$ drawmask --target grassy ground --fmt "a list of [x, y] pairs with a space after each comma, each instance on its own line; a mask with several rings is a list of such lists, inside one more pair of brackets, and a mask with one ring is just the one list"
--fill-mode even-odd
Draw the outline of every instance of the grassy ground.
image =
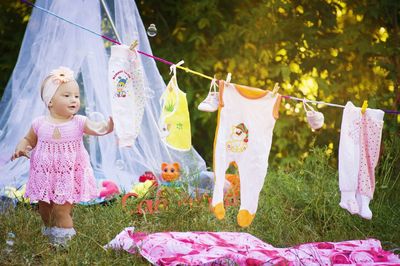
[[[276, 247], [286, 247], [306, 242], [323, 241], [340, 241], [344, 240], [373, 238], [380, 239], [385, 249], [392, 249], [400, 247], [400, 161], [399, 140], [388, 144], [377, 170], [375, 198], [371, 203], [373, 218], [370, 222], [339, 208], [339, 198], [337, 170], [329, 165], [328, 158], [322, 149], [312, 150], [308, 158], [294, 167], [274, 169], [270, 169], [259, 202], [259, 208], [255, 219], [250, 228], [242, 229], [236, 223], [237, 207], [228, 207], [226, 219], [218, 222], [210, 212], [206, 202], [202, 202], [178, 206], [176, 197], [167, 210], [151, 215], [138, 215], [122, 209], [120, 197], [106, 206], [76, 206], [73, 216], [77, 235], [66, 250], [54, 250], [40, 233], [41, 221], [35, 206], [29, 205], [20, 205], [6, 214], [0, 216], [0, 250], [5, 248], [5, 238], [8, 232], [14, 232], [16, 238], [13, 252], [9, 255], [1, 254], [0, 265], [147, 265], [148, 263], [138, 255], [132, 255], [122, 251], [104, 250], [102, 246], [107, 243], [126, 227], [133, 226], [139, 231], [148, 232], [171, 231], [228, 231], [247, 232]], [[135, 201], [129, 201], [127, 206], [134, 206]]]

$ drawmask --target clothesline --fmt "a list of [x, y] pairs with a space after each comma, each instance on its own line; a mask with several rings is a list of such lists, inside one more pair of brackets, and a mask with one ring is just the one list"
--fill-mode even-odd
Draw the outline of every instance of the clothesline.
[[[162, 58], [146, 53], [136, 49], [137, 52], [141, 54], [159, 61], [168, 65], [175, 65], [174, 63]], [[184, 70], [187, 72], [195, 74], [207, 79], [212, 80], [213, 80], [213, 77], [205, 75], [205, 74], [195, 71], [185, 67], [179, 66], [181, 65], [176, 65], [177, 68]], [[112, 42], [115, 44], [121, 45], [121, 43], [108, 37], [102, 35], [98, 35], [100, 36], [111, 42]]]
[[[25, 3], [42, 11], [52, 15], [64, 21], [80, 28], [98, 36], [113, 43], [118, 45], [122, 45], [122, 43], [106, 36], [98, 33], [71, 21], [68, 20], [48, 10], [38, 6], [26, 0], [21, 1]], [[285, 95], [284, 94], [283, 98], [295, 100], [300, 101], [304, 101], [319, 104], [336, 107], [344, 108], [346, 106], [330, 103], [324, 102], [298, 98], [293, 96]], [[136, 49], [138, 53], [143, 55], [154, 59], [168, 65], [175, 65], [174, 63], [162, 58], [152, 55]], [[176, 64], [176, 67], [185, 71], [202, 77], [211, 80], [215, 79], [210, 76], [204, 74]], [[386, 113], [391, 114], [395, 114], [399, 115], [400, 111], [392, 110], [381, 110]]]
[[325, 105], [330, 106], [343, 108], [346, 106], [342, 105], [330, 103], [328, 103], [321, 101], [311, 100], [299, 98], [292, 96], [286, 95], [281, 96], [284, 98], [291, 99], [299, 101], [311, 102], [312, 103]]
[[[292, 96], [286, 95], [282, 95], [283, 98], [295, 100], [300, 101], [310, 102], [312, 103], [325, 105], [335, 107], [345, 108], [345, 106], [343, 105], [336, 104], [324, 102], [322, 101], [311, 100], [299, 98]], [[391, 114], [400, 114], [400, 111], [392, 110], [390, 110], [380, 109], [386, 113]]]

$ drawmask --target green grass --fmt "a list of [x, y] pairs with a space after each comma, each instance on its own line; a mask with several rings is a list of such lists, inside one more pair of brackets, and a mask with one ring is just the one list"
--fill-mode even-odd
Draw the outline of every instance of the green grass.
[[137, 231], [148, 232], [173, 231], [228, 231], [247, 232], [276, 247], [286, 247], [306, 242], [323, 241], [340, 241], [344, 240], [373, 238], [380, 239], [385, 249], [392, 249], [400, 246], [400, 170], [400, 161], [399, 140], [386, 144], [387, 149], [383, 155], [377, 169], [375, 198], [371, 203], [373, 217], [372, 221], [367, 221], [340, 208], [337, 169], [329, 164], [329, 159], [323, 149], [312, 150], [307, 158], [294, 167], [286, 168], [270, 169], [259, 202], [259, 208], [253, 224], [247, 229], [240, 228], [236, 223], [237, 207], [228, 207], [226, 218], [222, 221], [216, 220], [210, 212], [207, 204], [203, 202], [180, 206], [176, 203], [182, 199], [174, 195], [168, 209], [152, 215], [144, 215], [130, 214], [129, 210], [134, 208], [135, 200], [128, 201], [128, 211], [122, 209], [120, 198], [106, 206], [76, 206], [73, 216], [77, 234], [66, 250], [54, 250], [40, 233], [41, 221], [35, 206], [29, 205], [21, 205], [0, 217], [0, 250], [5, 249], [5, 238], [8, 232], [15, 232], [16, 238], [13, 253], [8, 256], [1, 254], [0, 265], [148, 265], [147, 261], [137, 255], [133, 255], [123, 251], [105, 250], [101, 247], [107, 243], [126, 227], [134, 226]]

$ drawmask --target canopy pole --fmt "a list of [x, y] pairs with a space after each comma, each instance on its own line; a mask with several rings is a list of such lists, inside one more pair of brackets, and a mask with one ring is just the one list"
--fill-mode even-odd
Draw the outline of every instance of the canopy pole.
[[121, 40], [121, 39], [116, 29], [114, 22], [112, 18], [109, 10], [106, 3], [105, 4], [105, 0], [101, 0], [101, 3], [105, 11], [112, 28], [115, 34], [118, 41], [118, 42], [122, 43]]

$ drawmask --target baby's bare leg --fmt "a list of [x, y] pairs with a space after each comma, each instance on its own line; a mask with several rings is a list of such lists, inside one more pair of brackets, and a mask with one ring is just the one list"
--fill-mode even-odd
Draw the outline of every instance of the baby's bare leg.
[[52, 207], [52, 225], [61, 228], [72, 228], [73, 226], [72, 216], [71, 216], [73, 205], [69, 203], [66, 203], [61, 205], [57, 204], [53, 204]]
[[68, 243], [76, 233], [73, 227], [73, 223], [71, 214], [72, 212], [73, 205], [68, 203], [62, 204], [63, 205], [52, 203], [51, 219], [52, 223], [51, 233], [49, 237], [50, 241], [53, 245], [60, 246], [68, 246]]
[[47, 227], [51, 226], [51, 218], [52, 204], [43, 201], [39, 201], [39, 213], [45, 226]]

